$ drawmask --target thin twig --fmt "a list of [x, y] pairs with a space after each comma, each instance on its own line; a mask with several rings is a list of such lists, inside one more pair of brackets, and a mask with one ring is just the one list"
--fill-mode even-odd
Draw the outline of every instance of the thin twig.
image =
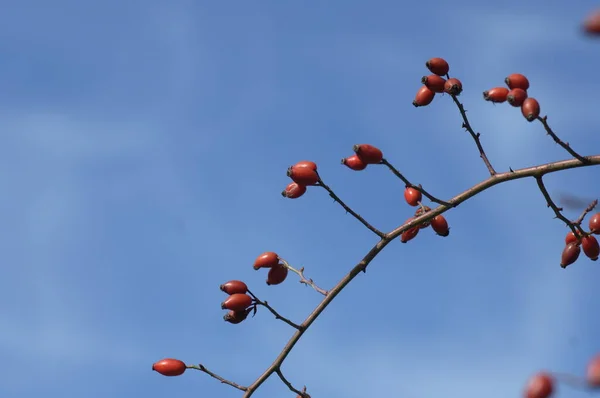
[[547, 203], [547, 207], [550, 207], [554, 212], [557, 218], [563, 221], [572, 231], [576, 236], [579, 234], [577, 230], [576, 225], [568, 219], [561, 213], [563, 209], [557, 206], [551, 198], [549, 193], [546, 188], [544, 184], [542, 176], [536, 176], [535, 178], [538, 186], [544, 197]]
[[414, 185], [405, 177], [391, 164], [384, 158], [381, 163], [388, 167], [392, 173], [396, 175], [399, 179], [403, 181], [406, 187], [410, 187], [418, 190], [432, 202], [451, 207], [454, 207], [454, 205], [437, 198], [428, 193], [425, 189], [423, 189], [421, 185]]
[[276, 319], [280, 320], [297, 329], [297, 330], [301, 330], [302, 327], [293, 322], [279, 314], [276, 310], [269, 305], [267, 301], [263, 301], [259, 299], [249, 290], [246, 292], [253, 297], [255, 302], [255, 304], [263, 306], [269, 310], [275, 317]]
[[[303, 335], [336, 297], [357, 275], [361, 273], [386, 246], [405, 231], [417, 225], [430, 220], [436, 216], [450, 209], [447, 205], [441, 205], [436, 208], [414, 219], [410, 222], [402, 225], [387, 234], [369, 250], [362, 260], [351, 269], [328, 293], [323, 299], [301, 324], [302, 328], [294, 333], [273, 362], [252, 384], [248, 386], [242, 398], [250, 398], [259, 388], [283, 363]], [[468, 189], [452, 198], [449, 203], [461, 204], [480, 193], [489, 189], [496, 185], [509, 181], [531, 177], [536, 177], [564, 170], [594, 165], [600, 165], [600, 154], [588, 157], [590, 163], [584, 164], [576, 159], [572, 159], [544, 164], [494, 175]]]
[[598, 199], [596, 199], [590, 203], [583, 211], [579, 217], [575, 220], [571, 222], [576, 225], [581, 225], [582, 222], [587, 214], [594, 210], [598, 203]]
[[537, 118], [542, 124], [548, 135], [550, 135], [554, 141], [566, 150], [570, 154], [585, 164], [590, 162], [584, 157], [580, 155], [571, 148], [569, 144], [562, 141], [558, 137], [553, 131], [547, 122], [547, 116], [541, 117], [538, 116]]
[[279, 259], [283, 265], [291, 271], [299, 275], [300, 279], [300, 283], [304, 284], [311, 287], [316, 291], [320, 293], [325, 296], [329, 293], [325, 290], [317, 286], [312, 279], [307, 279], [304, 275], [304, 267], [302, 267], [298, 270], [293, 267], [285, 260], [279, 257]]
[[301, 396], [304, 396], [304, 394], [299, 390], [293, 387], [291, 383], [285, 378], [280, 368], [277, 368], [275, 371], [284, 384], [293, 392]]
[[385, 236], [383, 232], [374, 227], [369, 223], [362, 217], [345, 204], [333, 191], [330, 187], [323, 182], [319, 176], [318, 185], [324, 188], [328, 192], [330, 197], [331, 197], [337, 202], [345, 209], [347, 213], [349, 213], [360, 222], [367, 228], [373, 232], [381, 238]]
[[248, 388], [240, 385], [234, 382], [228, 380], [210, 371], [204, 366], [201, 364], [197, 364], [199, 365], [187, 365], [187, 369], [188, 368], [199, 370], [220, 381], [221, 383], [229, 385], [239, 390], [243, 391], [247, 391]]
[[480, 133], [475, 133], [466, 115], [466, 111], [463, 106], [460, 102], [455, 95], [450, 95], [457, 106], [461, 114], [463, 121], [462, 127], [466, 129], [470, 134], [474, 140], [476, 144], [480, 154], [480, 156], [484, 162], [489, 172], [490, 176], [493, 176], [497, 174], [495, 170], [491, 164], [482, 146], [480, 139]]

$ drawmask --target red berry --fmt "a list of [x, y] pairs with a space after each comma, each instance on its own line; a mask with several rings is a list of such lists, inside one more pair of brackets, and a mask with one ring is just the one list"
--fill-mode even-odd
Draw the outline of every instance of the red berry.
[[483, 94], [484, 100], [489, 101], [496, 103], [502, 103], [506, 101], [509, 90], [507, 88], [503, 87], [496, 87], [489, 90], [483, 92]]
[[307, 187], [304, 185], [299, 184], [295, 182], [291, 182], [281, 193], [281, 195], [287, 198], [294, 199], [301, 197], [306, 191]]
[[[430, 211], [431, 209], [430, 207], [426, 206], [421, 206], [423, 207], [419, 207], [415, 212], [414, 217], [416, 218]], [[419, 224], [420, 229], [424, 229], [430, 226], [430, 221], [429, 221], [427, 222], [426, 222]]]
[[539, 117], [540, 113], [540, 104], [536, 99], [532, 97], [527, 97], [523, 102], [521, 106], [521, 110], [523, 115], [527, 121], [531, 122]]
[[221, 303], [221, 309], [226, 309], [234, 311], [242, 311], [249, 307], [252, 303], [252, 299], [249, 295], [236, 293], [229, 296], [226, 300]]
[[432, 58], [426, 62], [426, 67], [433, 73], [439, 76], [444, 76], [448, 74], [449, 70], [449, 66], [448, 62], [444, 59], [443, 58], [435, 57], [436, 58]]
[[413, 101], [413, 105], [416, 107], [425, 106], [429, 105], [433, 100], [435, 96], [435, 92], [428, 88], [427, 86], [423, 85], [418, 91]]
[[295, 164], [293, 167], [307, 167], [315, 171], [317, 171], [317, 166], [315, 162], [309, 161], [303, 160], [305, 161], [301, 161]]
[[565, 244], [573, 243], [577, 243], [578, 240], [574, 233], [571, 231], [569, 231], [566, 236], [565, 239]]
[[277, 265], [279, 263], [279, 259], [277, 254], [273, 252], [265, 252], [258, 256], [254, 263], [253, 267], [256, 271], [260, 268], [270, 268]]
[[508, 87], [512, 90], [512, 89], [519, 88], [526, 91], [529, 89], [530, 85], [528, 80], [524, 75], [516, 73], [514, 73], [505, 78], [505, 82]]
[[[414, 238], [418, 235], [420, 229], [419, 225], [416, 226], [411, 228], [405, 231], [401, 234], [401, 239], [400, 239], [402, 243], [406, 243]], [[413, 220], [414, 218], [410, 217], [405, 223], [405, 224]]]
[[431, 225], [433, 230], [439, 235], [445, 237], [449, 235], [449, 227], [447, 221], [443, 216], [444, 215], [436, 215], [431, 221]]
[[418, 206], [419, 203], [422, 199], [422, 193], [416, 189], [415, 189], [411, 187], [406, 187], [404, 193], [404, 197], [407, 203], [411, 206]]
[[288, 274], [288, 268], [281, 264], [271, 268], [269, 271], [266, 281], [267, 285], [277, 285], [283, 282], [286, 278]]
[[446, 81], [444, 88], [444, 91], [449, 94], [456, 96], [460, 95], [463, 89], [462, 84], [462, 83], [459, 79], [455, 78], [451, 78]]
[[239, 293], [241, 294], [245, 294], [248, 290], [247, 286], [244, 282], [237, 280], [232, 280], [220, 285], [220, 290], [230, 295], [233, 294]]
[[248, 309], [241, 311], [228, 311], [223, 317], [224, 320], [232, 324], [238, 324], [245, 320], [252, 309], [253, 308], [248, 308]]
[[358, 144], [354, 145], [353, 149], [357, 155], [364, 163], [369, 164], [377, 164], [381, 162], [383, 158], [382, 151], [376, 147], [369, 144]]
[[167, 358], [168, 359], [163, 359], [157, 362], [152, 365], [152, 370], [157, 372], [165, 376], [178, 376], [184, 373], [186, 369], [186, 365], [183, 361], [175, 359]]
[[590, 232], [591, 232], [597, 235], [600, 235], [600, 212], [599, 212], [595, 214], [589, 219], [589, 226]]
[[600, 353], [592, 358], [588, 364], [586, 374], [586, 380], [589, 386], [598, 388], [600, 385]]
[[583, 26], [584, 32], [590, 35], [596, 36], [600, 36], [600, 10], [596, 10], [590, 14], [585, 20]]
[[590, 235], [582, 238], [581, 246], [585, 255], [593, 261], [597, 260], [600, 254], [600, 246], [597, 240], [594, 236]]
[[553, 392], [554, 388], [554, 380], [552, 376], [544, 372], [540, 372], [532, 377], [528, 382], [525, 389], [524, 394], [524, 398], [547, 398], [551, 396]]
[[362, 160], [360, 158], [357, 154], [355, 154], [343, 159], [342, 159], [341, 163], [345, 165], [349, 168], [353, 170], [358, 171], [364, 170], [367, 166], [367, 164]]
[[431, 90], [436, 93], [440, 93], [444, 92], [444, 86], [447, 80], [435, 74], [430, 74], [432, 75], [422, 77], [421, 82]]
[[581, 251], [581, 247], [575, 243], [570, 243], [566, 245], [562, 253], [560, 267], [565, 268], [572, 264], [577, 260], [579, 256]]
[[522, 89], [518, 88], [515, 88], [510, 90], [507, 96], [507, 99], [508, 103], [514, 107], [520, 107], [524, 102], [527, 97], [528, 96], [526, 91]]
[[303, 166], [298, 166], [294, 165], [287, 169], [287, 176], [291, 178], [295, 182], [299, 184], [307, 186], [310, 185], [316, 185], [319, 180], [319, 176], [315, 170], [309, 167]]

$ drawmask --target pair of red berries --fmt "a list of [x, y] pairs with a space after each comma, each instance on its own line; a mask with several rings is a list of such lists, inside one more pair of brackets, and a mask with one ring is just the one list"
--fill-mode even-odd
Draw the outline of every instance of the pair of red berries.
[[282, 196], [287, 198], [294, 199], [301, 197], [307, 190], [307, 186], [317, 185], [320, 180], [320, 178], [317, 172], [317, 164], [314, 162], [305, 160], [299, 162], [294, 165], [289, 167], [287, 171], [287, 176], [293, 180], [281, 193]]
[[[416, 237], [420, 229], [426, 228], [431, 225], [432, 229], [439, 235], [445, 237], [449, 235], [449, 227], [447, 221], [443, 215], [438, 215], [428, 222], [418, 225], [403, 232], [401, 236], [401, 242], [405, 243]], [[409, 218], [406, 222], [407, 223], [431, 210], [429, 207], [421, 204], [422, 198], [422, 192], [412, 187], [408, 186], [405, 188], [404, 195], [405, 200], [411, 207], [421, 206], [416, 211], [414, 217]]]
[[596, 261], [600, 255], [600, 245], [597, 239], [591, 234], [600, 235], [600, 213], [596, 213], [590, 218], [589, 223], [590, 235], [586, 235], [579, 237], [577, 236], [571, 231], [566, 235], [565, 240], [566, 245], [562, 252], [560, 265], [563, 269], [574, 263], [579, 257], [582, 250], [583, 249], [584, 254], [593, 261]]
[[349, 168], [356, 171], [360, 171], [365, 169], [369, 164], [377, 164], [381, 163], [383, 159], [383, 155], [382, 151], [378, 148], [372, 145], [368, 144], [357, 144], [353, 146], [353, 150], [355, 154], [348, 157], [342, 159], [341, 163], [345, 165]]
[[280, 263], [279, 257], [276, 253], [272, 252], [265, 252], [258, 256], [254, 263], [253, 267], [256, 271], [261, 268], [268, 268], [269, 270], [266, 281], [267, 285], [277, 285], [283, 282], [287, 277], [289, 270], [285, 265]]
[[234, 324], [238, 324], [245, 320], [252, 309], [257, 309], [253, 304], [253, 298], [247, 294], [248, 288], [244, 282], [237, 280], [232, 280], [220, 285], [220, 290], [230, 295], [226, 300], [221, 303], [221, 308], [229, 310], [224, 316], [223, 319], [228, 322]]
[[[525, 398], [549, 398], [553, 393], [555, 389], [555, 378], [550, 374], [546, 372], [540, 372], [530, 378], [524, 389], [523, 396]], [[598, 354], [589, 361], [586, 371], [585, 380], [588, 387], [595, 389], [600, 388], [600, 354]]]
[[423, 84], [419, 89], [413, 101], [414, 107], [427, 106], [432, 102], [437, 92], [438, 93], [446, 93], [457, 96], [463, 91], [462, 82], [456, 78], [450, 78], [446, 79], [442, 76], [447, 76], [449, 71], [449, 65], [447, 61], [442, 58], [436, 57], [426, 61], [426, 66], [432, 74], [422, 77], [421, 82]]
[[526, 76], [518, 73], [514, 73], [505, 78], [506, 87], [496, 87], [483, 92], [484, 100], [496, 103], [502, 103], [507, 102], [514, 107], [520, 107], [523, 116], [530, 122], [538, 118], [541, 110], [539, 102], [534, 98], [528, 96], [528, 91], [530, 84]]

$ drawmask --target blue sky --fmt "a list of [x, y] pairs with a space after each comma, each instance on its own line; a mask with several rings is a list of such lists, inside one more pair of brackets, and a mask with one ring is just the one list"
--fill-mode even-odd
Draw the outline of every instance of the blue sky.
[[[411, 104], [430, 56], [445, 57], [464, 86], [462, 100], [494, 166], [500, 171], [568, 158], [537, 123], [528, 124], [516, 108], [484, 102], [480, 92], [500, 84], [509, 73], [520, 72], [530, 77], [531, 89], [558, 135], [585, 154], [600, 154], [595, 72], [600, 64], [600, 42], [581, 38], [578, 27], [595, 2], [530, 1], [524, 2], [429, 1], [426, 5], [381, 1], [284, 2], [128, 1], [3, 1], [0, 19], [0, 166], [2, 236], [0, 250], [3, 275], [0, 279], [0, 395], [7, 397], [87, 397], [240, 396], [240, 392], [196, 372], [169, 379], [150, 371], [152, 362], [168, 356], [199, 364], [242, 384], [250, 384], [273, 360], [294, 331], [264, 311], [239, 326], [222, 322], [220, 283], [242, 278], [257, 295], [299, 323], [322, 298], [292, 277], [280, 286], [266, 286], [266, 273], [252, 271], [252, 262], [259, 253], [274, 250], [325, 288], [331, 288], [376, 242], [376, 238], [315, 187], [299, 200], [284, 200], [278, 193], [287, 185], [286, 168], [300, 159], [315, 160], [323, 178], [349, 205], [382, 230], [392, 230], [415, 211], [402, 201], [402, 184], [381, 166], [354, 173], [338, 164], [356, 142], [376, 144], [397, 168], [438, 197], [449, 198], [487, 177], [486, 170], [449, 97], [438, 97], [430, 107], [414, 108]], [[600, 350], [597, 289], [600, 265], [583, 257], [566, 271], [558, 267], [566, 227], [554, 219], [532, 179], [495, 187], [446, 214], [453, 231], [445, 240], [426, 230], [408, 244], [392, 243], [324, 312], [285, 362], [283, 371], [296, 386], [307, 385], [313, 397], [397, 396], [413, 398], [455, 395], [465, 397], [518, 397], [527, 378], [541, 368], [581, 374], [589, 357]], [[566, 192], [590, 199], [600, 196], [598, 167], [547, 176], [547, 188], [555, 195]], [[293, 396], [274, 376], [254, 396]], [[578, 397], [584, 394], [561, 386], [562, 396]]]

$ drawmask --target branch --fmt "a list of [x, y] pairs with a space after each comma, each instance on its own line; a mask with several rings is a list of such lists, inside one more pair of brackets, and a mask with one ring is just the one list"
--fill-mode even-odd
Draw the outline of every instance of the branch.
[[331, 197], [337, 202], [345, 209], [347, 213], [349, 213], [360, 222], [367, 228], [373, 232], [381, 238], [384, 238], [384, 233], [374, 227], [365, 220], [365, 219], [355, 212], [349, 207], [332, 191], [330, 187], [325, 184], [319, 176], [318, 185], [322, 187], [328, 191], [330, 197]]
[[297, 389], [293, 387], [291, 383], [285, 378], [280, 369], [281, 368], [277, 368], [275, 371], [284, 384], [293, 392], [297, 394], [302, 397], [303, 395], [304, 397], [304, 393]]
[[328, 293], [324, 298], [300, 325], [302, 328], [295, 332], [274, 361], [247, 389], [242, 398], [249, 398], [271, 375], [277, 371], [305, 332], [335, 298], [361, 271], [365, 270], [371, 261], [393, 240], [399, 236], [405, 231], [417, 225], [430, 220], [440, 214], [482, 192], [494, 186], [504, 182], [530, 177], [536, 177], [564, 170], [600, 164], [600, 154], [586, 157], [587, 161], [583, 162], [577, 159], [570, 159], [493, 175], [456, 196], [449, 201], [450, 206], [442, 205], [420, 216], [388, 233], [370, 249], [360, 262], [353, 267]]
[[571, 229], [575, 236], [579, 235], [575, 225], [561, 213], [563, 209], [558, 207], [553, 201], [543, 182], [542, 176], [536, 176], [535, 178], [538, 186], [544, 197], [547, 203], [547, 207], [550, 207], [554, 212], [557, 218], [561, 220]]
[[311, 287], [318, 292], [325, 296], [329, 293], [325, 290], [319, 287], [314, 283], [312, 279], [306, 279], [303, 272], [304, 271], [304, 267], [302, 267], [298, 270], [289, 265], [289, 263], [280, 257], [279, 259], [283, 265], [291, 271], [295, 273], [300, 276], [300, 283], [304, 284]]
[[587, 214], [594, 210], [598, 203], [597, 199], [590, 203], [578, 218], [571, 222], [575, 225], [579, 225], [579, 227]]
[[491, 177], [497, 174], [495, 170], [491, 164], [482, 146], [480, 140], [480, 133], [475, 133], [470, 124], [466, 115], [466, 111], [463, 106], [460, 102], [455, 95], [451, 95], [452, 98], [459, 110], [463, 119], [462, 127], [466, 129], [470, 133], [476, 144], [480, 154], [480, 156], [485, 164]]
[[255, 296], [252, 292], [248, 290], [247, 293], [251, 295], [255, 301], [256, 306], [257, 305], [261, 305], [268, 309], [275, 317], [275, 318], [284, 322], [298, 330], [302, 330], [302, 327], [293, 322], [279, 314], [278, 312], [267, 303], [267, 301], [262, 301]]
[[387, 166], [398, 178], [402, 180], [407, 187], [410, 187], [418, 190], [432, 202], [447, 206], [452, 207], [452, 205], [433, 196], [423, 189], [420, 183], [418, 186], [413, 184], [407, 179], [392, 165], [385, 159], [382, 159], [381, 163]]
[[538, 116], [537, 120], [541, 122], [545, 129], [548, 135], [550, 135], [554, 141], [566, 150], [571, 155], [579, 160], [583, 163], [587, 163], [587, 160], [572, 149], [569, 144], [562, 141], [558, 137], [553, 131], [547, 122], [547, 116], [541, 117]]
[[227, 380], [220, 376], [210, 371], [205, 367], [201, 364], [197, 364], [199, 365], [187, 365], [187, 368], [195, 369], [201, 371], [218, 380], [222, 383], [225, 384], [229, 385], [239, 390], [243, 391], [247, 391], [248, 388], [237, 384], [231, 381]]

